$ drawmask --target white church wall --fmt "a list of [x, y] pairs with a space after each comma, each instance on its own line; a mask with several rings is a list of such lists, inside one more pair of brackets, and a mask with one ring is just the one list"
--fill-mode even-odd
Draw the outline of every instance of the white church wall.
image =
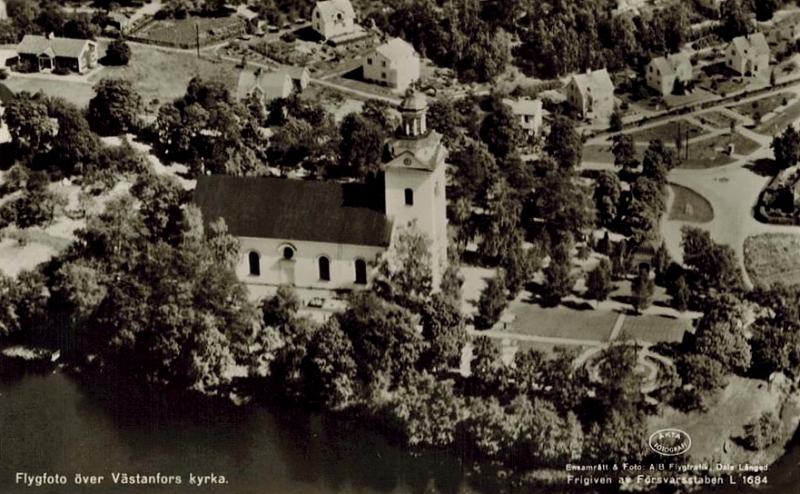
[[[332, 289], [356, 289], [365, 285], [356, 283], [356, 260], [361, 259], [367, 263], [367, 273], [369, 281], [378, 258], [385, 250], [381, 247], [291, 240], [239, 237], [241, 253], [241, 257], [236, 269], [237, 276], [246, 284], [269, 285], [292, 284], [291, 276], [293, 271], [294, 285], [299, 288]], [[320, 279], [319, 260], [323, 255], [330, 260], [330, 281]], [[260, 275], [251, 275], [249, 255], [255, 251], [259, 256]], [[292, 247], [294, 254], [291, 260], [284, 260], [284, 247]]]

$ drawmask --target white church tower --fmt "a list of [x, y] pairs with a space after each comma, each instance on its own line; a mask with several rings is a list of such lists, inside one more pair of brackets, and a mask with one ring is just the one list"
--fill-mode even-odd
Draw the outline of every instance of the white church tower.
[[385, 211], [387, 216], [393, 219], [395, 230], [415, 220], [418, 228], [427, 235], [431, 243], [433, 281], [434, 287], [438, 287], [443, 272], [447, 265], [447, 235], [445, 162], [448, 150], [441, 144], [442, 136], [427, 127], [426, 116], [428, 108], [425, 95], [417, 92], [409, 92], [398, 109], [401, 116], [401, 123], [395, 136], [387, 140], [388, 161], [384, 164], [385, 180]]
[[6, 5], [6, 1], [4, 0], [0, 0], [0, 20], [4, 20], [8, 18]]

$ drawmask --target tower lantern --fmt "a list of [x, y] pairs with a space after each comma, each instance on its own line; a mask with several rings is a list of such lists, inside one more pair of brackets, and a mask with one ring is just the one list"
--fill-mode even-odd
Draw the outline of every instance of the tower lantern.
[[428, 106], [426, 98], [424, 94], [413, 90], [409, 90], [398, 109], [401, 117], [401, 125], [399, 129], [399, 133], [401, 137], [410, 138], [418, 138], [427, 135], [427, 128], [426, 115]]

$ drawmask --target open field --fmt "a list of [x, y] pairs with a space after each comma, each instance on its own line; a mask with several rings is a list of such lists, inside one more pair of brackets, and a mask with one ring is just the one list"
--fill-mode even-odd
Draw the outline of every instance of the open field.
[[627, 315], [623, 323], [620, 333], [620, 339], [628, 338], [655, 343], [660, 342], [679, 342], [683, 340], [684, 333], [691, 328], [691, 321], [688, 319], [677, 319], [665, 316], [655, 315], [637, 315], [639, 316]]
[[729, 144], [734, 144], [734, 154], [747, 156], [760, 148], [758, 143], [738, 133], [731, 135], [727, 133], [691, 143], [689, 147], [689, 159], [682, 164], [680, 168], [700, 169], [711, 168], [726, 165], [735, 161], [732, 157], [727, 154]]
[[561, 306], [553, 308], [543, 308], [538, 305], [523, 302], [519, 304], [512, 304], [508, 312], [516, 316], [516, 320], [512, 323], [507, 331], [530, 335], [585, 340], [607, 341], [618, 315], [615, 311], [576, 310]]
[[672, 220], [701, 223], [705, 223], [711, 221], [714, 217], [713, 209], [709, 201], [695, 191], [679, 185], [672, 184], [671, 187], [675, 194], [675, 198], [668, 218]]
[[630, 134], [637, 142], [648, 142], [659, 139], [666, 143], [674, 143], [680, 132], [681, 139], [685, 140], [688, 131], [689, 139], [701, 136], [707, 133], [705, 130], [698, 126], [690, 123], [684, 120], [674, 120], [658, 126], [635, 132]]
[[244, 20], [236, 16], [220, 17], [192, 17], [182, 19], [170, 19], [158, 20], [138, 31], [133, 35], [138, 38], [144, 38], [153, 42], [171, 45], [178, 45], [186, 47], [196, 45], [198, 35], [201, 46], [218, 41], [222, 41], [238, 34], [244, 30]]
[[729, 129], [732, 121], [738, 125], [740, 121], [721, 111], [713, 111], [705, 113], [696, 116], [697, 120], [705, 124], [721, 129]]
[[800, 235], [776, 233], [769, 233], [746, 238], [744, 245], [744, 263], [751, 280], [755, 286], [768, 286], [777, 282], [781, 282], [788, 285], [800, 284]]
[[[95, 92], [91, 84], [77, 82], [64, 80], [31, 78], [13, 75], [3, 82], [7, 87], [16, 93], [24, 91], [34, 94], [40, 91], [51, 97], [58, 97], [63, 98], [72, 103], [82, 107], [88, 106], [89, 101], [94, 97]], [[106, 71], [102, 71], [97, 76], [98, 80], [103, 77]]]
[[793, 94], [787, 93], [778, 93], [750, 102], [740, 104], [731, 108], [735, 111], [741, 114], [749, 117], [755, 120], [758, 116], [763, 117], [777, 108], [783, 105], [785, 100], [787, 102], [793, 98]]
[[[614, 156], [611, 150], [611, 143], [606, 144], [589, 144], [584, 146], [583, 151], [583, 161], [602, 163], [614, 163]], [[647, 144], [636, 144], [637, 154], [637, 159], [641, 160], [647, 147]]]
[[796, 120], [800, 118], [800, 102], [796, 102], [769, 120], [756, 127], [755, 131], [765, 135], [772, 136], [784, 130], [785, 128]]
[[742, 436], [746, 424], [762, 412], [768, 410], [777, 411], [780, 394], [768, 391], [768, 383], [732, 375], [728, 386], [706, 413], [691, 412], [687, 414], [667, 406], [661, 415], [650, 416], [647, 426], [650, 432], [665, 428], [676, 428], [687, 432], [692, 438], [691, 458], [694, 462], [711, 461], [713, 456], [718, 459], [722, 457], [725, 443], [729, 444], [727, 456], [730, 463], [735, 463], [752, 458], [752, 453], [747, 451], [730, 439]]
[[131, 81], [136, 89], [142, 96], [145, 103], [149, 104], [156, 100], [160, 103], [178, 98], [183, 96], [190, 80], [196, 76], [223, 81], [229, 88], [234, 89], [238, 74], [238, 70], [233, 62], [222, 61], [205, 54], [200, 58], [191, 53], [182, 53], [163, 50], [157, 48], [132, 45], [132, 57], [129, 65], [120, 67], [106, 67], [99, 75], [91, 77], [93, 83], [102, 78], [121, 78]]

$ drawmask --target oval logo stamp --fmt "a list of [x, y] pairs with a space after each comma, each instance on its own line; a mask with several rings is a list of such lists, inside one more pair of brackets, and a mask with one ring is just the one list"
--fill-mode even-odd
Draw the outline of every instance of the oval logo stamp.
[[658, 454], [665, 456], [677, 456], [686, 453], [691, 447], [691, 438], [688, 433], [678, 429], [663, 429], [655, 432], [649, 437], [648, 444], [651, 450]]

